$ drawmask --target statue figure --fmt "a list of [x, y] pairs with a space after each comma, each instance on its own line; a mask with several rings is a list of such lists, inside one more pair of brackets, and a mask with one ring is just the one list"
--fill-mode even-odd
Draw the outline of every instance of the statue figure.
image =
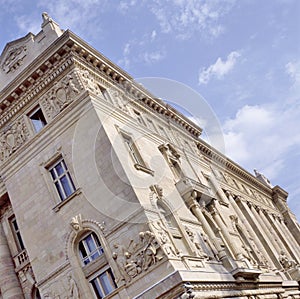
[[280, 253], [279, 257], [278, 259], [281, 265], [283, 266], [284, 270], [287, 270], [296, 266], [296, 262], [293, 260], [289, 259], [283, 250]]
[[80, 299], [80, 297], [76, 282], [75, 281], [71, 275], [68, 276], [69, 288], [69, 295], [68, 299]]
[[270, 180], [265, 177], [262, 173], [259, 173], [255, 168], [254, 171], [256, 178], [257, 178], [262, 182], [272, 188], [273, 186], [271, 184]]
[[203, 257], [208, 259], [208, 255], [204, 252], [202, 248], [198, 238], [197, 238], [195, 234], [189, 227], [185, 226], [185, 228], [186, 232], [190, 239], [193, 244], [194, 244], [197, 251], [196, 253], [199, 257]]

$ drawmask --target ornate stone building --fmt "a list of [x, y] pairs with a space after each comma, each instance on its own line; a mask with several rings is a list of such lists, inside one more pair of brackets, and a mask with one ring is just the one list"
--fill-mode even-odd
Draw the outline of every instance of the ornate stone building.
[[201, 129], [180, 113], [155, 97], [132, 79], [129, 75], [71, 32], [62, 30], [47, 14], [43, 14], [42, 30], [36, 35], [31, 34], [7, 44], [0, 58], [0, 176], [0, 299], [43, 298], [62, 299], [109, 298], [120, 299], [131, 298], [244, 298], [299, 298], [300, 227], [287, 205], [287, 192], [278, 186], [272, 187], [265, 177], [258, 173], [254, 176], [201, 140]]

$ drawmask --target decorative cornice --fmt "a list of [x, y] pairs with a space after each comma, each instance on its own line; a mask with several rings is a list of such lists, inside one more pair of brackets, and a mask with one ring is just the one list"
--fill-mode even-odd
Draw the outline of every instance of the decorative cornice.
[[213, 163], [215, 163], [215, 164], [231, 171], [237, 175], [243, 178], [261, 190], [262, 190], [271, 196], [272, 194], [272, 189], [264, 184], [251, 174], [234, 162], [218, 151], [210, 145], [205, 142], [202, 140], [197, 142], [197, 146], [200, 152], [208, 159]]
[[201, 134], [203, 130], [193, 123], [185, 116], [169, 105], [154, 96], [140, 85], [133, 80], [130, 76], [122, 71], [122, 74], [111, 61], [103, 61], [103, 56], [99, 57], [100, 53], [94, 53], [94, 55], [85, 49], [78, 43], [74, 43], [71, 47], [72, 52], [77, 57], [77, 61], [89, 65], [95, 72], [99, 73], [107, 80], [113, 84], [117, 85], [124, 91], [125, 95], [128, 94], [155, 112], [164, 116], [186, 130], [197, 139]]
[[[61, 64], [62, 58], [66, 56], [66, 52], [71, 54], [67, 57], [72, 61], [68, 61], [70, 65], [76, 57], [83, 62], [93, 68], [94, 71], [99, 73], [109, 82], [119, 86], [124, 92], [157, 113], [167, 118], [189, 133], [196, 138], [200, 136], [202, 129], [193, 123], [185, 116], [169, 105], [158, 99], [136, 82], [125, 72], [70, 31], [68, 30], [54, 42], [53, 46], [49, 47], [53, 55], [46, 57], [48, 49], [29, 66], [25, 72], [21, 73], [19, 77], [9, 84], [0, 94], [0, 114], [2, 114], [0, 125], [1, 127], [7, 122], [23, 107], [51, 81], [68, 66]], [[43, 75], [51, 72], [47, 80], [41, 80]], [[57, 72], [52, 72], [56, 65], [58, 69]], [[27, 90], [32, 90], [33, 85], [35, 88], [31, 93]], [[19, 101], [20, 97], [24, 100]]]
[[42, 91], [46, 89], [48, 85], [62, 73], [68, 67], [73, 64], [72, 58], [65, 56], [57, 60], [58, 56], [55, 61], [51, 58], [44, 63], [41, 67], [31, 74], [7, 96], [1, 100], [0, 107], [0, 112], [1, 116], [0, 123], [0, 127], [4, 126], [7, 122], [14, 118], [17, 113], [23, 108], [34, 98], [39, 95]]

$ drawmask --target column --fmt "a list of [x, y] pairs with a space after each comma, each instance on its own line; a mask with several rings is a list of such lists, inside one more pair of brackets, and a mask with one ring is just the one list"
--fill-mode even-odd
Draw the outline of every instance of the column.
[[300, 227], [297, 222], [297, 220], [294, 214], [292, 214], [287, 204], [287, 201], [288, 193], [280, 187], [276, 185], [273, 189], [273, 192], [272, 199], [275, 204], [275, 205], [280, 212], [282, 216], [283, 216], [288, 229], [293, 236], [296, 241], [297, 241], [298, 245], [300, 245]]
[[[245, 227], [248, 232], [249, 232], [250, 236], [253, 240], [254, 241], [256, 246], [259, 251], [271, 266], [273, 263], [269, 256], [262, 245], [259, 239], [253, 230], [252, 226], [251, 226], [247, 220], [239, 207], [235, 201], [232, 195], [229, 191], [226, 191], [226, 196], [227, 196], [230, 203], [233, 208], [238, 216], [240, 220]], [[240, 198], [238, 195], [237, 200], [241, 200], [241, 196]], [[260, 261], [264, 263], [266, 262], [264, 261]]]
[[277, 267], [281, 268], [281, 265], [278, 260], [278, 253], [276, 249], [270, 241], [268, 235], [265, 231], [264, 229], [265, 227], [260, 218], [256, 212], [255, 209], [251, 203], [249, 203], [250, 207], [248, 207], [248, 204], [239, 198], [237, 202], [239, 207], [245, 211], [245, 215], [247, 219], [251, 224], [255, 230], [257, 235], [264, 247], [266, 251], [271, 259], [273, 264]]
[[0, 223], [0, 282], [1, 292], [3, 299], [25, 299], [16, 273], [15, 274], [14, 264], [10, 252], [7, 241], [1, 222]]
[[280, 236], [283, 243], [285, 243], [287, 250], [291, 254], [293, 259], [298, 262], [300, 261], [300, 257], [297, 248], [295, 248], [293, 242], [292, 244], [292, 240], [291, 235], [289, 231], [285, 231], [280, 222], [277, 215], [269, 215], [267, 214], [266, 216], [273, 224], [277, 232]]
[[268, 235], [269, 233], [270, 235], [270, 239], [275, 248], [276, 248], [278, 255], [278, 257], [281, 251], [281, 250], [285, 248], [284, 244], [282, 244], [280, 239], [276, 232], [274, 230], [270, 223], [267, 219], [262, 209], [258, 207], [255, 208], [257, 209], [253, 209], [256, 211], [260, 218], [264, 226], [263, 226]]
[[232, 237], [228, 231], [228, 229], [221, 218], [219, 212], [216, 207], [216, 200], [213, 200], [213, 202], [210, 207], [212, 212], [212, 215], [218, 226], [220, 228], [223, 235], [226, 241], [226, 242], [232, 251], [236, 259], [241, 260], [243, 257], [242, 253], [235, 244], [236, 243], [232, 242]]
[[198, 220], [202, 225], [205, 232], [213, 243], [218, 252], [218, 255], [221, 260], [226, 254], [225, 250], [222, 247], [215, 235], [213, 231], [203, 214], [201, 210], [200, 206], [197, 201], [193, 198], [192, 197], [188, 205], [189, 208], [193, 214]]
[[[293, 246], [296, 250], [298, 253], [299, 259], [300, 257], [299, 246], [296, 239], [295, 239], [293, 234], [291, 233], [289, 229], [286, 225], [284, 220], [281, 216], [280, 218], [279, 216], [278, 221], [280, 225], [283, 229], [286, 234], [290, 236], [290, 240]], [[300, 259], [299, 262], [300, 264]]]

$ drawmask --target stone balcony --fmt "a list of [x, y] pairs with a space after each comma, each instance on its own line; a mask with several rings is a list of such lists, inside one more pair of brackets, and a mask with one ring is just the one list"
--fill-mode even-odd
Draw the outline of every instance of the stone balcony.
[[29, 258], [27, 254], [27, 252], [24, 248], [24, 250], [20, 252], [15, 256], [14, 257], [15, 271], [17, 272], [24, 268], [25, 267], [29, 264]]
[[185, 201], [188, 201], [193, 191], [197, 193], [196, 197], [198, 202], [202, 205], [206, 205], [213, 199], [214, 195], [210, 187], [207, 186], [199, 182], [187, 177], [183, 177], [175, 184], [178, 191], [182, 197]]

